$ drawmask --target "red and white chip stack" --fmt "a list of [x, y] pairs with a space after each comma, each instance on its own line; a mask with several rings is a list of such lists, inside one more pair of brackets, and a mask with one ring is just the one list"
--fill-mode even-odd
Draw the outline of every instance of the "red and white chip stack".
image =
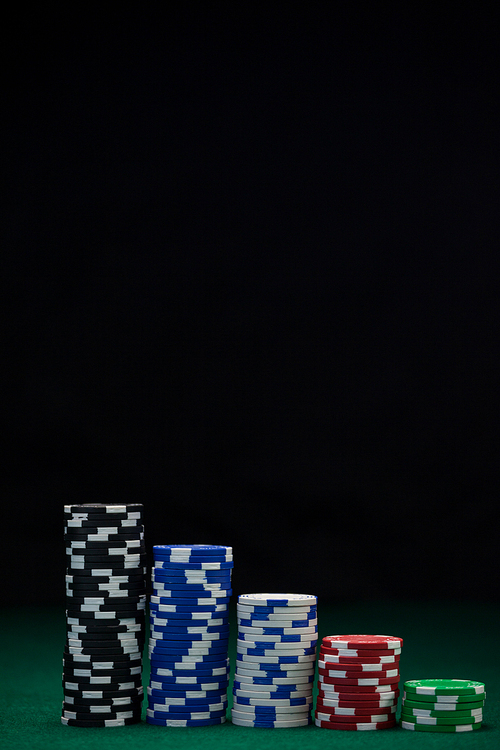
[[323, 638], [319, 653], [318, 670], [318, 695], [315, 713], [315, 726], [331, 729], [353, 731], [384, 729], [396, 726], [396, 711], [399, 692], [399, 661], [403, 639], [398, 637], [381, 635], [331, 635]]

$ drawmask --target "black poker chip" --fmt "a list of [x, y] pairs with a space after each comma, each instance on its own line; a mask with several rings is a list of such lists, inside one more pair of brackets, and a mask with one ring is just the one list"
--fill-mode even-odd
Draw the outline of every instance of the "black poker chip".
[[123, 626], [140, 624], [145, 622], [145, 612], [143, 610], [135, 612], [131, 617], [125, 617], [121, 616], [117, 618], [108, 618], [104, 619], [85, 617], [73, 617], [67, 616], [67, 626], [73, 625], [82, 627], [103, 626], [116, 626], [120, 627]]
[[78, 522], [84, 520], [91, 521], [99, 525], [102, 523], [106, 524], [122, 522], [124, 521], [142, 523], [142, 514], [136, 511], [131, 512], [115, 513], [90, 513], [86, 512], [80, 513], [64, 513], [63, 516], [65, 522], [72, 521]]
[[70, 659], [73, 655], [64, 652], [63, 663], [63, 668], [76, 669], [87, 669], [98, 672], [101, 668], [105, 667], [110, 670], [127, 670], [134, 667], [142, 666], [143, 661], [142, 656], [142, 652], [136, 652], [133, 659], [121, 658], [131, 655], [116, 655], [108, 657], [85, 655], [89, 661], [75, 660]]
[[144, 637], [133, 641], [128, 640], [124, 641], [114, 641], [110, 640], [96, 641], [76, 641], [72, 639], [68, 639], [67, 642], [68, 649], [82, 648], [86, 650], [123, 648], [125, 653], [142, 653], [145, 643]]
[[[73, 545], [79, 545], [73, 549], [100, 550], [105, 550], [109, 549], [111, 550], [123, 547], [132, 550], [138, 548], [145, 547], [145, 543], [143, 539], [132, 539], [128, 540], [121, 540], [112, 542], [105, 540], [101, 541], [83, 540], [78, 540], [69, 543]], [[81, 547], [80, 545], [85, 545]]]
[[96, 595], [91, 593], [87, 596], [72, 596], [67, 599], [68, 606], [75, 607], [75, 605], [91, 605], [102, 606], [114, 610], [130, 608], [131, 610], [136, 604], [145, 603], [146, 599], [145, 594], [140, 594], [133, 596], [105, 597], [99, 592]]
[[93, 691], [102, 691], [123, 693], [132, 690], [137, 691], [142, 689], [142, 681], [137, 681], [133, 679], [124, 678], [123, 680], [120, 678], [108, 683], [92, 683], [89, 678], [85, 679], [81, 679], [62, 680], [63, 696], [68, 695], [76, 690], [80, 692]]
[[88, 548], [68, 546], [66, 548], [66, 559], [70, 561], [75, 558], [83, 558], [83, 561], [99, 561], [99, 558], [104, 558], [112, 561], [115, 559], [121, 562], [126, 561], [133, 557], [142, 556], [147, 556], [145, 545], [134, 547], [123, 547], [103, 549]]
[[146, 556], [141, 554], [134, 558], [129, 560], [125, 559], [104, 557], [104, 559], [95, 559], [91, 558], [78, 560], [78, 556], [67, 556], [68, 570], [73, 571], [89, 569], [108, 569], [110, 568], [117, 569], [138, 568], [147, 564]]
[[82, 504], [65, 504], [63, 510], [64, 513], [103, 513], [112, 514], [115, 512], [120, 512], [124, 509], [122, 512], [142, 512], [145, 506], [141, 503], [125, 503], [121, 504], [117, 503], [84, 503]]
[[133, 584], [125, 585], [121, 588], [116, 587], [102, 588], [90, 585], [84, 586], [80, 586], [72, 584], [67, 584], [66, 588], [66, 592], [69, 597], [102, 597], [106, 599], [111, 598], [133, 596], [140, 596], [146, 594], [146, 588], [145, 584]]
[[93, 634], [98, 635], [99, 633], [116, 634], [125, 634], [129, 633], [131, 634], [144, 632], [144, 627], [143, 623], [135, 623], [128, 625], [119, 625], [109, 626], [100, 623], [96, 625], [81, 626], [68, 624], [66, 626], [68, 632], [79, 633], [83, 635], [88, 634]]
[[112, 578], [126, 576], [139, 577], [137, 576], [145, 577], [147, 569], [145, 566], [140, 566], [136, 568], [125, 569], [123, 568], [116, 568], [111, 565], [107, 568], [92, 568], [90, 569], [86, 568], [74, 569], [67, 573], [73, 577], [83, 578], [85, 577], [97, 582], [103, 582]]
[[144, 583], [146, 579], [142, 567], [141, 572], [131, 574], [127, 572], [114, 575], [97, 575], [89, 576], [85, 571], [83, 576], [79, 575], [80, 571], [76, 571], [65, 576], [66, 585], [73, 586], [95, 586], [101, 584], [107, 584], [111, 585], [133, 583]]
[[[69, 537], [73, 536], [86, 537], [113, 535], [130, 535], [130, 538], [139, 539], [140, 535], [144, 533], [144, 525], [140, 524], [129, 526], [125, 526], [117, 522], [115, 523], [111, 522], [104, 525], [100, 525], [94, 522], [91, 522], [92, 525], [78, 526], [72, 526], [65, 524], [63, 531], [65, 540]], [[89, 541], [107, 541], [98, 539], [89, 539]]]
[[[106, 640], [112, 643], [117, 642], [129, 642], [132, 640], [145, 640], [145, 628], [140, 629], [142, 630], [117, 633], [113, 632], [109, 633], [104, 631], [93, 633], [84, 633], [67, 630], [66, 635], [67, 639], [77, 639], [86, 643], [90, 643], [101, 640]], [[119, 638], [119, 636], [124, 636], [123, 638]]]
[[92, 700], [96, 699], [115, 698], [127, 698], [133, 695], [144, 695], [144, 691], [142, 687], [132, 688], [128, 690], [95, 690], [92, 686], [92, 689], [74, 690], [64, 689], [64, 695], [71, 698], [92, 698]]
[[125, 709], [122, 711], [107, 711], [104, 713], [101, 711], [75, 711], [75, 706], [72, 710], [63, 706], [62, 716], [66, 719], [72, 719], [78, 721], [101, 721], [111, 719], [130, 719], [134, 717], [140, 719], [142, 711], [142, 707]]
[[[88, 698], [84, 698], [72, 696], [65, 696], [63, 701], [69, 705], [89, 707], [94, 706], [103, 706], [112, 707], [113, 710], [119, 710], [117, 706], [126, 706], [132, 704], [141, 704], [144, 699], [144, 694], [137, 695], [111, 698], [98, 698], [92, 697]], [[78, 711], [83, 709], [77, 708]]]
[[125, 726], [139, 723], [141, 719], [139, 716], [127, 719], [107, 719], [83, 721], [79, 720], [68, 719], [64, 717], [61, 717], [61, 723], [67, 726], [83, 728], [104, 728], [120, 726]]
[[[79, 679], [81, 677], [104, 677], [113, 678], [117, 681], [126, 681], [127, 677], [132, 677], [138, 675], [142, 677], [142, 665], [138, 665], [137, 667], [131, 667], [127, 669], [122, 669], [114, 668], [105, 670], [87, 669], [81, 667], [72, 667], [65, 665], [63, 667], [63, 677], [67, 680], [71, 681]], [[85, 671], [85, 675], [81, 673]]]

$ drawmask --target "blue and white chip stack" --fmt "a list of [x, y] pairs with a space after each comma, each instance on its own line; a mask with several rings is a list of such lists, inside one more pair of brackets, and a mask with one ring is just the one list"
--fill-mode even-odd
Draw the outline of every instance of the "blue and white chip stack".
[[228, 642], [229, 633], [228, 608], [231, 593], [231, 576], [233, 565], [232, 548], [218, 545], [154, 545], [153, 592], [150, 605], [150, 631], [149, 652], [151, 663], [151, 676], [148, 691], [147, 723], [170, 727], [202, 726], [220, 724], [226, 722], [227, 694], [229, 675]]
[[305, 726], [311, 723], [312, 693], [315, 667], [317, 636], [317, 597], [312, 595], [263, 593], [239, 595], [237, 607], [238, 630], [236, 670], [233, 689], [232, 723], [240, 726], [285, 728]]

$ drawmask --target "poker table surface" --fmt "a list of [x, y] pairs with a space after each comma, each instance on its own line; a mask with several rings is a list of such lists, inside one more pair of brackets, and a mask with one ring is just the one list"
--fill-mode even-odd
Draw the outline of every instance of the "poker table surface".
[[[40, 748], [94, 750], [133, 749], [148, 750], [175, 743], [176, 750], [201, 746], [206, 750], [287, 748], [364, 748], [456, 748], [500, 748], [500, 685], [499, 674], [500, 606], [494, 603], [383, 601], [337, 603], [318, 600], [319, 636], [348, 633], [377, 633], [402, 637], [404, 641], [400, 664], [401, 688], [404, 680], [437, 677], [478, 680], [485, 683], [487, 695], [483, 725], [479, 731], [458, 734], [448, 733], [411, 732], [400, 727], [375, 731], [333, 731], [312, 726], [289, 729], [240, 728], [230, 723], [230, 710], [226, 724], [217, 726], [193, 728], [168, 728], [148, 725], [144, 719], [140, 724], [114, 728], [80, 728], [63, 726], [60, 722], [62, 694], [61, 668], [65, 634], [64, 606], [3, 608], [0, 621], [1, 646], [0, 747], [36, 750]], [[229, 655], [234, 674], [236, 631], [236, 612], [233, 604], [231, 614], [232, 629]], [[149, 665], [146, 657], [144, 667], [144, 686], [148, 685]], [[227, 695], [232, 706], [231, 685]], [[142, 707], [145, 718], [146, 699]]]

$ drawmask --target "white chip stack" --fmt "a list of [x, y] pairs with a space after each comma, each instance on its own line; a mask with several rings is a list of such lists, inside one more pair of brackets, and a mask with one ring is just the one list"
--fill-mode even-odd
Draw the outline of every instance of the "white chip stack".
[[313, 595], [270, 593], [239, 595], [237, 607], [238, 633], [236, 667], [233, 690], [232, 723], [241, 726], [288, 728], [312, 724], [311, 714], [317, 638], [317, 597]]

